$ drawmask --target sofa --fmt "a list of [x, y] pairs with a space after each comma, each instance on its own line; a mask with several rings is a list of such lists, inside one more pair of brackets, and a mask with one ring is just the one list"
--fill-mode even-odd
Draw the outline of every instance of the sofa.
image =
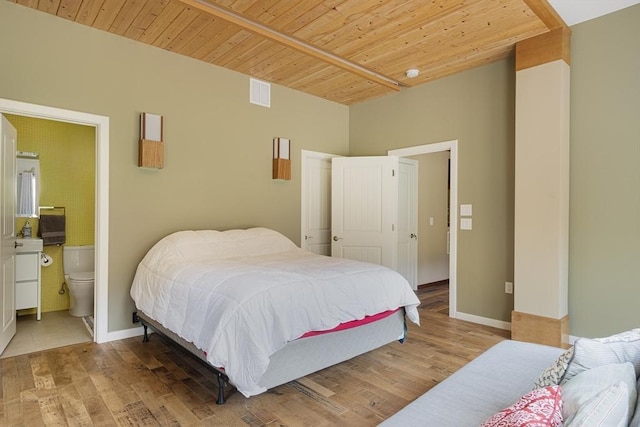
[[596, 339], [580, 338], [568, 350], [542, 345], [508, 340], [498, 343], [382, 423], [383, 427], [402, 426], [467, 427], [476, 426], [541, 426], [590, 427], [601, 426], [640, 427], [640, 328], [609, 337]]

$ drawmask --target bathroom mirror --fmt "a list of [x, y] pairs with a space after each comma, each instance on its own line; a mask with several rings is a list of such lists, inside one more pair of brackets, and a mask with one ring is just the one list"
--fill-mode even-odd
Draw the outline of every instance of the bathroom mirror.
[[20, 152], [24, 155], [19, 154], [16, 162], [17, 180], [17, 192], [16, 217], [20, 217], [35, 218], [39, 216], [38, 208], [39, 204], [39, 161], [36, 153], [27, 153], [26, 159], [24, 153]]

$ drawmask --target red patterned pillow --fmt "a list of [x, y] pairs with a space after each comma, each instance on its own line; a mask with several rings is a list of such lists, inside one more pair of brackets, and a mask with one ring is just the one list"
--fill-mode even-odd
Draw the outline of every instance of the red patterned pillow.
[[562, 407], [561, 390], [560, 386], [555, 385], [534, 390], [524, 395], [513, 405], [497, 413], [485, 421], [481, 427], [557, 427], [561, 426], [563, 421], [562, 414]]

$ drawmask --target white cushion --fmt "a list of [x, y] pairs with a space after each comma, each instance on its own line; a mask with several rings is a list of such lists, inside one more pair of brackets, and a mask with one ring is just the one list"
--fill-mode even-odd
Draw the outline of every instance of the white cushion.
[[[623, 364], [603, 365], [578, 374], [562, 386], [563, 407], [562, 411], [565, 422], [570, 423], [584, 407], [591, 405], [590, 409], [584, 409], [588, 413], [594, 411], [592, 407], [601, 408], [605, 406], [601, 403], [595, 404], [600, 398], [607, 397], [603, 402], [615, 403], [621, 409], [624, 405], [625, 411], [618, 410], [626, 427], [632, 415], [631, 411], [635, 405], [637, 396], [635, 372], [632, 364], [627, 362]], [[617, 399], [611, 399], [611, 393], [600, 394], [611, 387], [622, 383], [626, 389], [627, 404], [617, 403]]]
[[636, 385], [636, 390], [638, 394], [638, 396], [636, 402], [634, 415], [629, 425], [629, 427], [640, 427], [640, 378], [639, 378]]
[[628, 392], [627, 387], [622, 381], [603, 390], [583, 405], [573, 418], [564, 423], [564, 427], [626, 427], [627, 423], [626, 416], [629, 410], [628, 403]]
[[148, 252], [147, 256], [159, 260], [180, 258], [192, 261], [201, 260], [221, 260], [239, 257], [243, 258], [277, 253], [294, 250], [300, 250], [293, 242], [279, 232], [270, 229], [257, 227], [248, 229], [237, 229], [224, 231], [210, 230], [191, 230], [176, 232], [162, 239]]
[[598, 366], [628, 362], [632, 363], [634, 367], [636, 377], [640, 376], [640, 328], [607, 337], [595, 339], [579, 338], [574, 345], [574, 353], [573, 357], [570, 361], [560, 383], [563, 384], [576, 375], [582, 372]]

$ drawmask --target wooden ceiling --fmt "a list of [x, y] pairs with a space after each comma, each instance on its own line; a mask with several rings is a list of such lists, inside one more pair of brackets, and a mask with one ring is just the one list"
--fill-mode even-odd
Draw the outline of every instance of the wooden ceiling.
[[[504, 58], [512, 54], [515, 43], [566, 24], [545, 0], [8, 0], [66, 19], [249, 75], [347, 105], [358, 103]], [[420, 70], [418, 77], [409, 80], [404, 73], [413, 67]]]

